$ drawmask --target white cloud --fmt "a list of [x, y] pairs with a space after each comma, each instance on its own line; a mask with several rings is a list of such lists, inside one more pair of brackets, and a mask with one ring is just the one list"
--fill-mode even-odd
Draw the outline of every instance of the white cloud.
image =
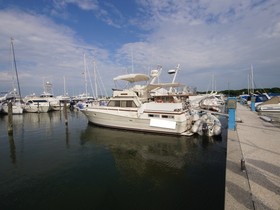
[[[72, 30], [64, 26], [55, 24], [47, 18], [43, 16], [36, 15], [25, 13], [17, 10], [7, 11], [0, 11], [0, 26], [1, 30], [0, 43], [1, 54], [0, 61], [2, 68], [0, 69], [2, 76], [7, 74], [7, 72], [11, 72], [10, 47], [10, 37], [14, 38], [14, 42], [16, 58], [22, 89], [30, 90], [32, 88], [37, 87], [37, 93], [42, 90], [43, 80], [49, 80], [57, 85], [57, 87], [62, 85], [64, 76], [69, 79], [68, 82], [69, 87], [80, 88], [76, 91], [83, 91], [83, 81], [82, 72], [84, 71], [83, 58], [85, 52], [88, 56], [90, 69], [92, 66], [93, 55], [98, 63], [101, 60], [106, 60], [108, 55], [106, 51], [93, 46], [86, 45]], [[2, 82], [6, 77], [0, 77], [0, 90], [12, 88]]]
[[[105, 76], [104, 80], [108, 89], [112, 87], [112, 78], [131, 69], [133, 53], [134, 72], [145, 72], [159, 64], [163, 66], [164, 71], [175, 67], [179, 62], [182, 70], [178, 79], [182, 83], [193, 86], [197, 86], [199, 90], [207, 90], [213, 74], [215, 75], [218, 89], [227, 89], [228, 85], [232, 88], [242, 88], [247, 87], [247, 74], [252, 63], [254, 65], [255, 73], [255, 78], [259, 80], [263, 87], [279, 86], [280, 46], [279, 38], [280, 32], [279, 16], [280, 6], [279, 0], [264, 1], [228, 0], [230, 1], [192, 0], [185, 1], [157, 0], [137, 0], [140, 12], [130, 19], [125, 19], [126, 15], [121, 13], [116, 6], [95, 1], [81, 1], [67, 0], [63, 1], [56, 1], [56, 8], [66, 12], [67, 5], [72, 4], [84, 11], [91, 11], [106, 24], [122, 30], [121, 25], [127, 27], [131, 24], [138, 29], [138, 41], [124, 43], [120, 48], [113, 52], [109, 50], [87, 44], [80, 33], [63, 25], [58, 25], [45, 16], [17, 11], [0, 11], [0, 26], [1, 30], [0, 43], [0, 74], [5, 76], [9, 68], [9, 39], [12, 35], [15, 39], [15, 45], [19, 71], [26, 84], [33, 87], [42, 87], [43, 76], [49, 78], [54, 82], [62, 84], [64, 74], [69, 85], [79, 87], [83, 92], [83, 79], [81, 75], [83, 68], [83, 53], [87, 52], [88, 60], [91, 69], [93, 56], [95, 57], [99, 71]], [[162, 80], [171, 80], [168, 76], [162, 75]], [[3, 89], [3, 80], [0, 76], [0, 89]], [[98, 46], [103, 46], [107, 40], [102, 40]], [[4, 67], [3, 63], [8, 63]]]
[[[279, 16], [280, 4], [277, 0], [271, 1], [245, 1], [241, 0], [227, 1], [213, 1], [209, 0], [195, 1], [184, 1], [138, 0], [144, 19], [141, 25], [143, 29], [148, 29], [151, 33], [147, 34], [144, 41], [137, 43], [131, 43], [132, 46], [128, 48], [124, 47], [121, 51], [126, 51], [129, 55], [129, 48], [134, 48], [135, 54], [135, 60], [137, 60], [137, 49], [147, 57], [141, 56], [141, 60], [145, 60], [150, 63], [155, 60], [165, 66], [169, 67], [178, 63], [182, 63], [182, 68], [186, 70], [183, 77], [189, 78], [190, 74], [198, 87], [205, 89], [205, 82], [214, 72], [217, 77], [222, 74], [220, 85], [220, 89], [227, 88], [227, 84], [223, 84], [225, 80], [232, 81], [231, 83], [237, 88], [246, 87], [246, 79], [242, 82], [239, 77], [244, 75], [244, 68], [250, 68], [250, 64], [257, 66], [256, 70], [256, 74], [262, 74], [262, 68], [271, 69], [271, 78], [269, 82], [268, 78], [263, 86], [279, 86], [279, 80], [274, 78], [279, 78], [280, 74], [276, 66], [280, 66], [279, 58], [280, 54], [279, 29]], [[234, 76], [230, 69], [237, 69]], [[228, 76], [225, 72], [229, 71]]]
[[67, 7], [68, 4], [71, 4], [76, 5], [83, 10], [97, 10], [98, 8], [98, 1], [96, 0], [53, 0], [55, 8], [63, 8]]

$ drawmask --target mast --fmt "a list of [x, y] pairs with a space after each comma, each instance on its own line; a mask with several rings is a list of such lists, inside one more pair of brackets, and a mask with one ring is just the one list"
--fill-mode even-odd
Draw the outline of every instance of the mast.
[[66, 96], [66, 83], [65, 76], [63, 76], [64, 86], [64, 96]]
[[253, 66], [251, 63], [251, 81], [252, 89], [252, 93], [254, 93], [254, 83], [253, 70]]
[[20, 87], [18, 75], [16, 62], [14, 48], [13, 42], [13, 38], [11, 36], [11, 48], [13, 55], [13, 59], [15, 70], [17, 80], [18, 92], [19, 90], [20, 102], [22, 99]]
[[85, 82], [85, 86], [86, 98], [88, 96], [87, 87], [87, 73], [86, 62], [85, 53], [84, 55], [84, 74]]
[[95, 94], [96, 100], [98, 98], [97, 87], [97, 76], [95, 66], [95, 59], [93, 62], [94, 68], [94, 72], [95, 86]]
[[250, 74], [248, 74], [248, 78], [246, 79], [248, 79], [247, 84], [248, 82], [248, 88], [247, 86], [248, 90], [248, 95], [250, 95]]

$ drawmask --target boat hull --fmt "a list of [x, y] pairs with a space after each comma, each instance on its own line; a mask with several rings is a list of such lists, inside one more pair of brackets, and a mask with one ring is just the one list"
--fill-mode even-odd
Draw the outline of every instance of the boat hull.
[[280, 105], [275, 106], [269, 105], [261, 105], [257, 107], [257, 111], [264, 112], [280, 112]]
[[128, 115], [126, 114], [129, 112], [123, 112], [127, 115], [122, 115], [121, 111], [117, 111], [114, 113], [106, 113], [106, 111], [95, 109], [82, 109], [81, 111], [84, 113], [90, 123], [101, 126], [129, 130], [143, 131], [147, 132], [160, 133], [176, 135], [182, 135], [187, 129], [187, 120], [179, 121], [175, 121], [164, 119], [158, 119], [152, 118], [142, 117], [138, 115], [137, 111], [130, 111]]
[[46, 106], [40, 105], [39, 106], [35, 105], [27, 105], [24, 107], [24, 111], [30, 113], [45, 113], [49, 111], [50, 110], [50, 106]]
[[[12, 105], [12, 114], [23, 114], [23, 108], [21, 106], [17, 105]], [[2, 108], [3, 112], [7, 114], [8, 114], [8, 106], [6, 105], [5, 104]]]

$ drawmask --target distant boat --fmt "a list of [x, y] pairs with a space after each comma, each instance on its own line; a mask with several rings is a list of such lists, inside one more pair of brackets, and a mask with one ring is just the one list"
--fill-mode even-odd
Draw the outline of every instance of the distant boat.
[[256, 106], [256, 110], [260, 112], [280, 112], [280, 96], [276, 96], [272, 98], [262, 103], [261, 103]]
[[13, 61], [13, 65], [15, 72], [17, 81], [18, 93], [16, 88], [13, 89], [9, 94], [4, 97], [6, 97], [6, 101], [2, 103], [2, 112], [6, 113], [7, 115], [8, 111], [8, 103], [11, 102], [12, 104], [12, 114], [22, 114], [23, 112], [23, 103], [22, 101], [20, 87], [18, 75], [16, 61], [15, 55], [13, 42], [13, 38], [11, 38], [11, 42], [10, 44]]
[[[52, 83], [48, 81], [44, 83], [44, 89], [43, 93], [39, 96], [34, 95], [36, 94], [29, 95], [24, 98], [25, 104], [25, 108], [26, 106], [28, 110], [25, 111], [30, 112], [38, 112], [56, 111], [61, 110], [62, 106], [59, 99], [55, 97], [54, 96], [52, 92]], [[32, 111], [34, 109], [29, 107], [31, 105], [35, 104], [37, 105], [33, 108], [37, 110], [38, 111]], [[36, 106], [43, 106], [40, 108], [36, 108]], [[32, 110], [31, 111], [27, 111], [30, 110]], [[47, 108], [48, 106], [48, 110]]]
[[[10, 102], [12, 102], [12, 114], [23, 114], [23, 105], [21, 101], [22, 100], [16, 99], [14, 99]], [[6, 114], [8, 114], [8, 105], [9, 101], [5, 101], [7, 102], [2, 103], [2, 112]]]
[[30, 113], [44, 113], [49, 112], [51, 108], [50, 105], [49, 101], [45, 99], [34, 95], [29, 95], [31, 96], [26, 96], [24, 100], [25, 102], [24, 107], [24, 111]]

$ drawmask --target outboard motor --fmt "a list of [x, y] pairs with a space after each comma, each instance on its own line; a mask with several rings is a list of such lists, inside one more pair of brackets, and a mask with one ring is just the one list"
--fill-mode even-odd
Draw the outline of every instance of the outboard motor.
[[202, 125], [202, 131], [204, 134], [207, 133], [208, 129], [208, 126], [206, 122], [203, 122]]

